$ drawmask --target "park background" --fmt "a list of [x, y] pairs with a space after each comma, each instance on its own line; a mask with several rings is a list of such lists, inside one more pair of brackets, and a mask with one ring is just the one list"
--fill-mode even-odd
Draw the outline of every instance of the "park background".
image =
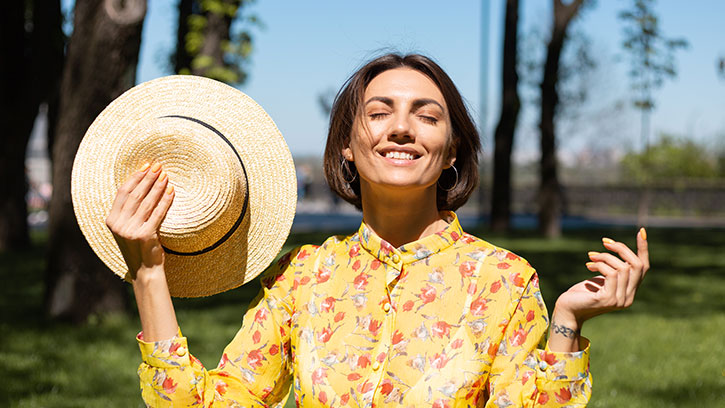
[[[725, 348], [721, 339], [725, 322], [725, 206], [725, 3], [718, 1], [536, 1], [384, 2], [186, 0], [56, 1], [25, 0], [11, 3], [3, 16], [2, 111], [6, 125], [1, 158], [0, 270], [1, 290], [0, 404], [14, 407], [141, 406], [135, 370], [140, 358], [133, 339], [140, 326], [127, 288], [96, 260], [76, 227], [67, 190], [74, 150], [92, 119], [116, 96], [134, 84], [176, 72], [189, 72], [230, 82], [259, 102], [277, 122], [295, 158], [299, 184], [298, 213], [286, 248], [302, 243], [318, 243], [333, 233], [348, 233], [358, 226], [360, 213], [333, 198], [322, 179], [321, 164], [330, 102], [345, 79], [365, 61], [386, 51], [419, 52], [434, 57], [456, 82], [479, 125], [484, 148], [481, 189], [459, 213], [466, 230], [526, 257], [539, 271], [548, 306], [576, 281], [587, 278], [586, 251], [599, 249], [602, 235], [633, 244], [637, 226], [648, 226], [653, 267], [632, 308], [587, 322], [583, 334], [592, 339], [592, 368], [595, 384], [591, 407], [719, 406], [725, 399]], [[254, 283], [211, 298], [177, 301], [179, 320], [195, 354], [208, 366], [216, 365], [222, 349], [238, 328], [244, 308], [259, 287]], [[552, 63], [560, 65], [554, 76], [543, 74]], [[558, 44], [562, 56], [553, 58]]]

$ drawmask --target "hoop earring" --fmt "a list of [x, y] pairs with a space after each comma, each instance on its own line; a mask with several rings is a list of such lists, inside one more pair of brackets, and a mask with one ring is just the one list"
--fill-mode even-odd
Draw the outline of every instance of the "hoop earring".
[[459, 177], [458, 172], [454, 165], [451, 166], [455, 173], [455, 183], [449, 188], [445, 188], [440, 185], [440, 179], [439, 177], [438, 186], [444, 191], [449, 192], [453, 190], [457, 185], [459, 181]]
[[[350, 184], [354, 182], [357, 177], [357, 170], [353, 173], [350, 169], [346, 159], [343, 157], [341, 162], [340, 164], [340, 168], [342, 176], [343, 181], [344, 181], [348, 184]], [[353, 174], [352, 179], [348, 181], [345, 177], [346, 177], [346, 173], [347, 174]]]

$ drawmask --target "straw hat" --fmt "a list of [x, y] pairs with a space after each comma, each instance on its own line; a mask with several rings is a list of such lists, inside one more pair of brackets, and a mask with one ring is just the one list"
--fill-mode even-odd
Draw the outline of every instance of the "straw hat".
[[171, 296], [186, 297], [207, 296], [240, 286], [254, 278], [266, 268], [279, 252], [289, 233], [296, 205], [296, 180], [293, 161], [286, 143], [272, 120], [258, 104], [245, 94], [225, 84], [206, 78], [191, 76], [168, 76], [141, 84], [129, 90], [115, 100], [95, 119], [82, 140], [74, 161], [71, 186], [73, 206], [81, 230], [95, 252], [114, 273], [123, 279], [128, 270], [117, 245], [105, 222], [119, 186], [146, 162], [160, 162], [176, 192], [174, 200], [160, 228], [160, 240], [166, 251], [165, 269]]

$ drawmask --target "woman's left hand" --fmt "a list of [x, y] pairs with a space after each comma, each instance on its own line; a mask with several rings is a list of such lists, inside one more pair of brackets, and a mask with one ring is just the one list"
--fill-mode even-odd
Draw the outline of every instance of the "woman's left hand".
[[559, 297], [556, 303], [554, 314], [558, 320], [567, 322], [569, 327], [576, 325], [576, 331], [580, 330], [583, 322], [595, 316], [615, 310], [624, 309], [632, 304], [637, 290], [650, 266], [646, 233], [643, 227], [637, 234], [637, 254], [624, 244], [607, 238], [602, 239], [604, 247], [615, 254], [609, 253], [589, 252], [590, 261], [585, 266], [591, 271], [600, 273], [600, 275], [586, 280], [573, 286]]

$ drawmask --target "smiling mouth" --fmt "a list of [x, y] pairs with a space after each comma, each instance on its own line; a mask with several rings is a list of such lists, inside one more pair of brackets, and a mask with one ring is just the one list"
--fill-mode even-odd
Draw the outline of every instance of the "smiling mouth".
[[414, 160], [420, 157], [419, 155], [415, 155], [410, 153], [397, 151], [388, 151], [390, 152], [386, 152], [383, 156], [387, 158], [398, 160]]

